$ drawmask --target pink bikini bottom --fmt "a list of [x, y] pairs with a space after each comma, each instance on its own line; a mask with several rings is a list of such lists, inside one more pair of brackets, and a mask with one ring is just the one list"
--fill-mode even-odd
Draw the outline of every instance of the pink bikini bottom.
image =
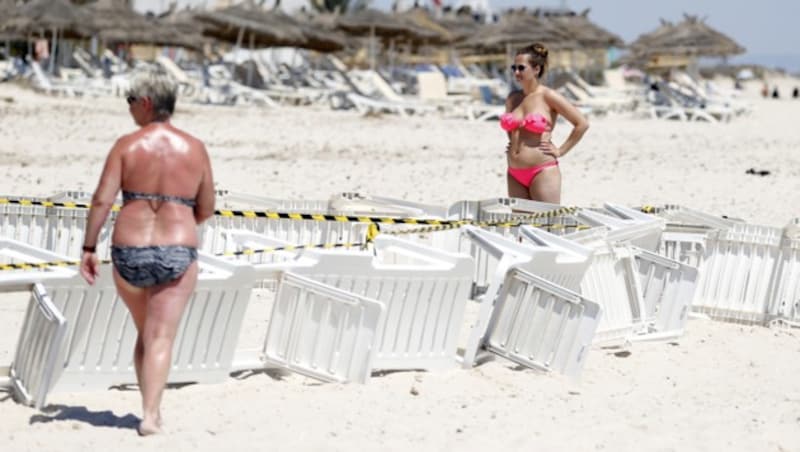
[[508, 167], [508, 174], [525, 187], [529, 188], [536, 176], [546, 168], [559, 165], [557, 160], [526, 168], [516, 168]]

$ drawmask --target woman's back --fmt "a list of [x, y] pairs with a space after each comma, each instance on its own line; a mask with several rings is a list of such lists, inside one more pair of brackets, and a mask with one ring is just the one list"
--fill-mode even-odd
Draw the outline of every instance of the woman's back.
[[153, 123], [121, 139], [121, 187], [125, 201], [117, 219], [113, 239], [116, 245], [142, 246], [147, 245], [182, 245], [197, 246], [194, 204], [203, 181], [208, 162], [208, 157], [204, 147], [199, 140], [167, 123]]

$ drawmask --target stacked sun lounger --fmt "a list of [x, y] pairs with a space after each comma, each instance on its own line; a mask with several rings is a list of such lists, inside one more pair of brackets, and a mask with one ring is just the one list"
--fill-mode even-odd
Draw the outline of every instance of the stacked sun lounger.
[[[513, 199], [461, 201], [447, 207], [348, 193], [317, 201], [279, 200], [222, 191], [218, 193], [219, 214], [201, 229], [201, 274], [176, 342], [171, 382], [216, 382], [239, 370], [276, 367], [328, 382], [365, 382], [379, 370], [434, 370], [473, 366], [487, 359], [506, 359], [523, 366], [578, 377], [594, 345], [675, 338], [685, 331], [690, 310], [721, 320], [762, 324], [777, 319], [790, 323], [800, 321], [800, 239], [791, 225], [782, 229], [736, 222], [673, 206], [649, 213], [609, 203], [601, 208], [577, 209]], [[98, 283], [88, 287], [69, 263], [78, 259], [87, 210], [79, 206], [87, 194], [69, 191], [47, 198], [4, 197], [0, 227], [0, 291], [30, 290], [31, 298], [10, 372], [0, 378], [21, 402], [42, 407], [50, 390], [86, 390], [135, 383], [131, 362], [136, 331], [114, 290], [109, 264], [103, 265]], [[254, 287], [266, 287], [267, 298], [258, 300], [263, 334], [258, 350], [244, 349], [239, 339]], [[107, 247], [112, 217], [102, 233], [102, 247]]]

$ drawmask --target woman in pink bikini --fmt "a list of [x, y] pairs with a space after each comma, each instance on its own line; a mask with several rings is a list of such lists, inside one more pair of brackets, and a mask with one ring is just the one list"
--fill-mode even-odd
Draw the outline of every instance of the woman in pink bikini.
[[[548, 50], [541, 44], [534, 44], [517, 51], [511, 70], [522, 90], [511, 92], [506, 101], [506, 113], [501, 116], [500, 125], [508, 133], [509, 141], [507, 149], [508, 172], [507, 176], [509, 197], [528, 199], [556, 204], [560, 204], [561, 185], [561, 175], [558, 166], [558, 158], [563, 156], [579, 142], [589, 126], [588, 121], [569, 101], [555, 91], [543, 85], [540, 81], [545, 72], [547, 65]], [[559, 114], [573, 124], [572, 132], [561, 146], [555, 146], [550, 140], [552, 131]]]

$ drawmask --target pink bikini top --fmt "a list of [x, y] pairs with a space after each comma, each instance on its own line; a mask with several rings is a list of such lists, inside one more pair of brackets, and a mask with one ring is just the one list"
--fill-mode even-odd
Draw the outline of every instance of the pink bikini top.
[[530, 113], [520, 120], [510, 112], [500, 115], [500, 125], [503, 130], [507, 131], [511, 131], [522, 127], [528, 131], [541, 134], [550, 130], [550, 125], [548, 119], [544, 116], [538, 113]]

